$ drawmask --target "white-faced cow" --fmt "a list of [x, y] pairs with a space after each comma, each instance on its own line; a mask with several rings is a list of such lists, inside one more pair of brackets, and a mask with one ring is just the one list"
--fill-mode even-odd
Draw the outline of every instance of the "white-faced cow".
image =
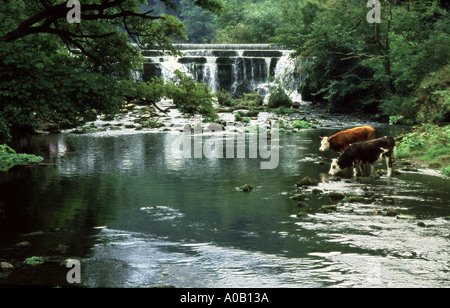
[[387, 176], [391, 178], [392, 172], [392, 164], [395, 142], [392, 137], [383, 137], [377, 139], [361, 142], [354, 143], [348, 146], [346, 150], [342, 153], [338, 159], [333, 159], [329, 173], [330, 175], [334, 175], [348, 167], [353, 166], [353, 175], [357, 177], [357, 169], [359, 165], [365, 163], [374, 164], [379, 162], [385, 157], [387, 168]]
[[336, 152], [342, 153], [350, 144], [357, 142], [375, 139], [375, 128], [371, 126], [364, 126], [362, 127], [357, 127], [343, 131], [337, 133], [329, 137], [322, 137], [321, 146], [319, 150], [324, 151], [330, 149]]

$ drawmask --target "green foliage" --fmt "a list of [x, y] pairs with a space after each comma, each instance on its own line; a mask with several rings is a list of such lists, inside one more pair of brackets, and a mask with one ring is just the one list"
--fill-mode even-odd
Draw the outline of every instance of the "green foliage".
[[182, 112], [194, 115], [195, 114], [200, 114], [208, 117], [214, 119], [218, 117], [217, 113], [213, 105], [213, 95], [206, 84], [198, 82], [191, 77], [182, 72], [175, 70], [175, 77], [172, 83], [167, 83], [166, 95], [173, 100], [174, 103]]
[[[135, 99], [152, 104], [165, 95], [166, 85], [159, 80], [153, 80], [149, 85], [134, 81], [132, 72], [141, 70], [143, 58], [139, 50], [133, 46], [130, 37], [135, 41], [150, 48], [167, 50], [175, 54], [179, 53], [172, 45], [172, 38], [186, 38], [185, 27], [175, 16], [150, 11], [158, 5], [152, 1], [140, 1], [110, 2], [95, 0], [84, 2], [82, 6], [83, 15], [81, 23], [69, 24], [66, 19], [67, 12], [66, 1], [40, 1], [34, 2], [18, 0], [16, 1], [3, 1], [0, 10], [0, 90], [0, 142], [9, 141], [15, 133], [36, 128], [43, 122], [50, 122], [65, 126], [75, 126], [94, 119], [101, 113], [111, 117], [117, 113], [125, 102]], [[198, 7], [213, 12], [219, 12], [223, 6], [220, 0], [187, 0], [182, 2], [194, 11]], [[162, 2], [167, 9], [174, 10], [179, 5], [179, 0], [168, 0]], [[205, 102], [200, 102], [199, 113], [211, 113]], [[181, 104], [181, 108], [188, 108], [185, 104]], [[200, 93], [194, 93], [198, 98]]]
[[235, 102], [230, 92], [226, 91], [227, 90], [220, 89], [216, 94], [217, 96], [219, 105], [222, 106], [229, 107], [234, 105], [235, 103]]
[[22, 165], [30, 163], [40, 163], [43, 159], [42, 157], [29, 154], [17, 153], [11, 148], [5, 144], [2, 145], [0, 145], [0, 171], [6, 171], [16, 165]]
[[217, 32], [215, 40], [216, 43], [268, 43], [270, 39], [274, 36], [276, 29], [282, 24], [282, 16], [279, 7], [279, 1], [265, 0], [258, 1], [246, 0], [224, 0], [225, 5], [225, 9], [218, 19], [219, 29]]
[[441, 172], [441, 174], [446, 176], [450, 177], [450, 165], [449, 165], [445, 167], [442, 167]]
[[24, 262], [25, 264], [34, 266], [43, 264], [44, 263], [44, 259], [42, 257], [38, 256], [34, 256], [27, 258]]
[[264, 101], [264, 97], [258, 93], [254, 92], [250, 93], [244, 93], [243, 96], [243, 100], [247, 102], [249, 106], [262, 106]]
[[417, 114], [417, 120], [422, 123], [424, 122], [438, 124], [442, 123], [450, 117], [450, 65], [448, 65], [437, 72], [433, 72], [422, 81], [416, 95], [417, 104], [420, 106]]
[[311, 128], [315, 128], [315, 125], [309, 122], [301, 120], [296, 120], [292, 122], [292, 127], [296, 128], [305, 129]]
[[400, 158], [413, 158], [421, 161], [425, 161], [432, 167], [440, 168], [443, 175], [449, 170], [450, 166], [450, 125], [440, 127], [435, 125], [427, 124], [416, 127], [412, 132], [402, 136], [396, 147], [397, 157]]
[[[434, 72], [438, 75], [442, 68], [450, 64], [450, 16], [442, 1], [417, 0], [411, 1], [380, 1], [381, 5], [382, 22], [378, 25], [367, 23], [366, 16], [369, 11], [365, 3], [357, 0], [328, 1], [309, 0], [305, 1], [287, 0], [281, 4], [284, 22], [272, 40], [276, 43], [289, 46], [296, 50], [296, 54], [307, 60], [308, 78], [302, 83], [302, 93], [303, 99], [327, 104], [332, 109], [373, 113], [381, 113], [403, 123], [411, 123], [417, 120], [437, 123], [437, 110], [445, 103], [448, 84], [441, 88], [430, 87], [426, 100], [417, 91], [425, 81], [424, 77]], [[434, 108], [436, 117], [420, 116], [420, 111], [423, 107]], [[429, 115], [429, 110], [424, 110], [423, 115]], [[434, 106], [430, 101], [440, 101]]]
[[268, 102], [268, 107], [270, 108], [287, 107], [291, 107], [292, 103], [292, 101], [285, 91], [281, 85], [277, 85], [270, 88], [270, 96]]

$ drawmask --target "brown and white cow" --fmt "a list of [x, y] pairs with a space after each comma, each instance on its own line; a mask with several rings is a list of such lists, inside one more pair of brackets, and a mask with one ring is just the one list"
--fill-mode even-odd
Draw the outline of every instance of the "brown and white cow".
[[362, 127], [357, 127], [343, 131], [337, 133], [329, 137], [322, 137], [321, 146], [319, 150], [324, 151], [330, 149], [336, 152], [342, 153], [350, 144], [357, 142], [375, 139], [375, 128], [371, 126], [364, 126]]
[[329, 173], [330, 175], [334, 175], [348, 167], [353, 166], [353, 175], [357, 177], [357, 169], [359, 165], [365, 163], [374, 164], [379, 162], [385, 157], [387, 168], [387, 176], [391, 178], [392, 172], [392, 164], [395, 142], [392, 137], [383, 137], [380, 138], [362, 142], [357, 142], [348, 146], [346, 150], [342, 153], [338, 159], [333, 159]]

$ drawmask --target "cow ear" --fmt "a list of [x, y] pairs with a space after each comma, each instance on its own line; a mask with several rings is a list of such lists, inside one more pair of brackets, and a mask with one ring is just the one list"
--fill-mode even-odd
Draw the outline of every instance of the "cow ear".
[[323, 137], [319, 136], [320, 139], [324, 139], [326, 137]]

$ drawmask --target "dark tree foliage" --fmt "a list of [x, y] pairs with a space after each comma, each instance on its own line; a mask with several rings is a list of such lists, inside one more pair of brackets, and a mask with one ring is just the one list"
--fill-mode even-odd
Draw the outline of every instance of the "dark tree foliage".
[[[438, 122], [445, 119], [450, 111], [448, 78], [436, 78], [448, 72], [450, 48], [450, 18], [447, 2], [434, 0], [399, 0], [379, 1], [381, 8], [381, 23], [369, 23], [367, 16], [371, 8], [367, 8], [367, 1], [353, 0], [302, 1], [288, 0], [283, 3], [283, 26], [278, 29], [274, 42], [294, 48], [297, 54], [308, 61], [308, 77], [302, 85], [303, 98], [307, 100], [327, 103], [330, 109], [349, 111], [363, 111], [389, 116], [391, 121], [410, 123], [424, 119], [418, 116], [424, 108], [423, 104], [430, 104], [430, 99], [442, 115], [430, 117]], [[423, 97], [424, 91], [419, 91], [426, 79], [430, 86], [428, 99]]]
[[[155, 14], [154, 9], [147, 1], [131, 0], [90, 0], [82, 1], [80, 13], [80, 22], [68, 23], [67, 14], [75, 7], [67, 7], [67, 1], [59, 0], [0, 0], [0, 141], [10, 140], [12, 133], [24, 128], [34, 128], [42, 122], [51, 122], [59, 124], [75, 125], [81, 122], [94, 119], [99, 113], [114, 114], [128, 99], [143, 98], [152, 103], [161, 92], [151, 90], [159, 87], [159, 81], [148, 85], [134, 81], [133, 73], [140, 70], [142, 66], [142, 58], [136, 45], [177, 53], [172, 44], [173, 37], [186, 37], [184, 25], [174, 16], [166, 14]], [[222, 8], [221, 0], [189, 0], [194, 5], [211, 12], [219, 12]], [[175, 9], [178, 1], [172, 0], [160, 0], [167, 8]]]

